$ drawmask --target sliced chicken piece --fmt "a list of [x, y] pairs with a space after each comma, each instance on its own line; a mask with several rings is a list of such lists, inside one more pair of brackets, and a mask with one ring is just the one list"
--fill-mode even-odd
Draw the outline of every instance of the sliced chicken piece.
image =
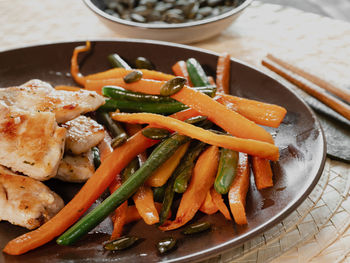
[[58, 126], [55, 120], [55, 115], [50, 112], [34, 112], [24, 111], [14, 107], [9, 107], [0, 101], [0, 164], [10, 169], [14, 172], [20, 172], [33, 178], [39, 180], [46, 180], [56, 175], [59, 163], [63, 155], [66, 133], [66, 129]]
[[55, 113], [57, 122], [62, 123], [73, 119], [81, 114], [95, 110], [105, 102], [104, 98], [95, 92], [82, 89], [78, 91], [74, 91], [56, 90], [49, 84], [40, 80], [31, 80], [20, 86], [0, 89], [0, 100], [3, 100], [9, 106], [15, 106], [23, 110], [36, 111], [51, 112]]
[[103, 126], [99, 124], [94, 120], [85, 116], [80, 116], [76, 118], [61, 125], [67, 129], [67, 134], [65, 148], [65, 152], [70, 151], [74, 154], [80, 154], [86, 152], [101, 142], [104, 138], [105, 134]]
[[56, 178], [64, 181], [71, 182], [75, 182], [79, 183], [84, 182], [92, 176], [95, 171], [93, 160], [93, 154], [91, 150], [87, 151], [89, 152], [79, 155], [70, 155], [66, 154], [62, 160], [59, 166], [58, 172]]
[[53, 192], [44, 184], [29, 177], [17, 175], [0, 174], [0, 221], [3, 220], [9, 221], [10, 223], [31, 229], [37, 228], [51, 218], [63, 208], [64, 204], [63, 200], [57, 194]]

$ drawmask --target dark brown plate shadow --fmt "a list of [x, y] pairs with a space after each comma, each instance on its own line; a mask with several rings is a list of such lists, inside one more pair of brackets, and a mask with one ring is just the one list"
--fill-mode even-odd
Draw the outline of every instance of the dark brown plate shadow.
[[[179, 231], [162, 233], [153, 226], [147, 226], [141, 221], [128, 228], [128, 233], [143, 237], [145, 240], [129, 250], [118, 253], [104, 252], [101, 243], [109, 238], [107, 234], [111, 229], [107, 219], [95, 232], [99, 234], [90, 234], [72, 247], [61, 247], [52, 242], [40, 248], [21, 256], [11, 256], [0, 254], [0, 261], [9, 262], [45, 262], [49, 260], [55, 262], [97, 262], [101, 261], [136, 262], [156, 262], [160, 261], [175, 262], [197, 261], [213, 256], [241, 244], [278, 223], [297, 207], [307, 196], [317, 183], [325, 164], [325, 143], [322, 130], [314, 114], [294, 93], [275, 80], [257, 70], [233, 59], [231, 65], [231, 94], [284, 106], [288, 111], [285, 119], [278, 129], [267, 129], [274, 135], [276, 144], [280, 149], [281, 157], [279, 161], [273, 164], [275, 187], [258, 192], [253, 183], [249, 190], [247, 200], [247, 215], [249, 224], [245, 227], [237, 227], [231, 222], [227, 221], [219, 214], [208, 216], [200, 214], [195, 218], [212, 222], [216, 225], [212, 231], [196, 236], [184, 238]], [[23, 48], [0, 53], [0, 87], [19, 85], [33, 78], [41, 79], [55, 85], [73, 84], [69, 72], [70, 60], [73, 49], [84, 42], [68, 42]], [[115, 51], [131, 64], [137, 56], [144, 56], [148, 58], [162, 71], [171, 72], [171, 66], [178, 60], [193, 57], [197, 58], [210, 75], [214, 75], [217, 59], [217, 54], [207, 51], [182, 45], [151, 41], [131, 40], [95, 41], [92, 53], [81, 57], [82, 62], [81, 69], [84, 74], [94, 73], [109, 68], [106, 56]], [[164, 256], [157, 255], [155, 245], [158, 240], [170, 235], [180, 239], [177, 250]], [[0, 227], [0, 246], [2, 249], [10, 239], [26, 231], [2, 221]], [[64, 194], [64, 198], [69, 199], [73, 191], [77, 190], [77, 185], [57, 183], [53, 180], [48, 183], [60, 194]]]

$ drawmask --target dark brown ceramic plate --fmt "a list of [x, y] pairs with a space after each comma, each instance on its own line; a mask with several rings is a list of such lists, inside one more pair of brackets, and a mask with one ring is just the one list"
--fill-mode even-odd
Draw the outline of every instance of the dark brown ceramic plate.
[[[253, 178], [247, 197], [247, 208], [248, 226], [239, 227], [230, 221], [226, 221], [220, 213], [210, 216], [198, 214], [194, 220], [207, 220], [214, 223], [214, 230], [192, 237], [183, 237], [179, 231], [163, 233], [154, 226], [147, 226], [141, 221], [126, 228], [127, 233], [144, 238], [144, 240], [131, 249], [118, 253], [110, 253], [103, 250], [101, 243], [109, 237], [105, 234], [110, 230], [110, 222], [106, 220], [96, 230], [71, 247], [61, 247], [52, 242], [40, 248], [21, 256], [0, 255], [0, 261], [11, 262], [90, 262], [95, 261], [142, 262], [156, 262], [160, 261], [179, 262], [201, 260], [230, 249], [255, 236], [280, 222], [302, 202], [315, 186], [322, 172], [325, 161], [325, 143], [323, 133], [315, 116], [305, 104], [292, 92], [275, 80], [253, 68], [232, 59], [231, 64], [231, 94], [284, 106], [289, 111], [279, 129], [268, 129], [274, 134], [276, 144], [280, 150], [281, 156], [279, 161], [273, 164], [275, 186], [270, 189], [259, 191], [255, 188]], [[18, 85], [34, 77], [54, 84], [73, 84], [69, 73], [70, 59], [74, 47], [83, 43], [73, 42], [29, 47], [0, 53], [0, 87]], [[208, 74], [214, 76], [218, 54], [186, 46], [151, 41], [121, 40], [119, 41], [96, 41], [93, 45], [93, 52], [81, 57], [81, 71], [86, 74], [108, 69], [107, 55], [113, 52], [120, 54], [131, 64], [137, 56], [144, 56], [150, 59], [160, 71], [171, 72], [171, 66], [178, 60], [194, 57], [200, 61]], [[155, 245], [157, 241], [165, 236], [173, 236], [179, 239], [178, 249], [164, 256], [157, 255]], [[0, 222], [0, 245], [2, 249], [9, 240], [25, 232], [25, 230], [5, 222]], [[67, 201], [80, 186], [72, 185], [52, 180], [47, 183]]]

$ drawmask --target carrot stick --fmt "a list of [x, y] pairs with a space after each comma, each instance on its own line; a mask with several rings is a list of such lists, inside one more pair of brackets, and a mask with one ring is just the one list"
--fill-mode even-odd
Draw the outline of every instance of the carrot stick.
[[113, 220], [113, 229], [112, 233], [110, 237], [110, 240], [114, 240], [122, 236], [123, 230], [124, 225], [126, 224], [128, 204], [126, 200], [125, 202], [116, 209], [114, 213]]
[[246, 196], [249, 186], [249, 177], [250, 169], [248, 160], [248, 156], [245, 154], [239, 153], [239, 163], [237, 169], [237, 173], [235, 178], [231, 186], [229, 191], [228, 196], [230, 207], [231, 212], [235, 221], [238, 225], [242, 225], [247, 224], [247, 220], [245, 210]]
[[[128, 206], [126, 216], [126, 220], [125, 224], [128, 224], [135, 221], [141, 220], [142, 218], [139, 213], [136, 207], [136, 206], [132, 205], [134, 206]], [[155, 202], [155, 206], [157, 210], [158, 214], [160, 212], [162, 204], [157, 202]], [[171, 217], [171, 212], [170, 210], [168, 218]]]
[[78, 91], [82, 89], [80, 87], [72, 86], [63, 85], [59, 85], [54, 87], [56, 88], [54, 89], [58, 90], [73, 91]]
[[227, 105], [229, 102], [231, 105], [231, 109], [242, 115], [248, 119], [258, 124], [276, 128], [280, 125], [287, 112], [286, 109], [280, 106], [243, 98], [238, 97], [230, 95], [220, 93], [217, 99], [218, 102]]
[[210, 190], [209, 190], [206, 195], [205, 199], [201, 205], [199, 209], [202, 212], [209, 215], [212, 214], [216, 213], [218, 210], [218, 208], [214, 202], [211, 195]]
[[251, 154], [252, 155], [273, 160], [278, 160], [279, 156], [278, 148], [275, 145], [255, 140], [238, 138], [226, 135], [220, 135], [184, 122], [172, 118], [150, 113], [135, 113], [131, 114], [123, 113], [114, 113], [110, 116], [115, 120], [123, 122], [138, 123], [145, 123], [166, 128], [170, 130], [175, 131], [190, 137], [204, 142], [213, 145]]
[[172, 66], [172, 69], [174, 73], [176, 76], [180, 76], [186, 78], [188, 86], [190, 86], [192, 87], [193, 85], [190, 79], [189, 74], [187, 70], [186, 62], [182, 60], [180, 61], [179, 61]]
[[[114, 68], [109, 70], [89, 75], [85, 77], [86, 79], [93, 80], [100, 80], [114, 78], [122, 78], [134, 70], [127, 69], [121, 68]], [[146, 79], [163, 80], [167, 81], [175, 77], [176, 76], [157, 71], [144, 69], [137, 69], [143, 73], [143, 74], [142, 78]]]
[[159, 222], [159, 216], [154, 203], [153, 197], [153, 193], [150, 187], [146, 186], [141, 186], [135, 194], [134, 193], [133, 199], [135, 203], [135, 205], [141, 217], [142, 217], [146, 224], [151, 225]]
[[[208, 96], [200, 92], [185, 86], [178, 92], [172, 95], [171, 97], [180, 102], [181, 102], [205, 116], [208, 116], [208, 119], [216, 124], [234, 136], [253, 139], [273, 143], [273, 139], [271, 135], [261, 127], [237, 113], [229, 109], [225, 106], [219, 103]], [[128, 84], [122, 84], [122, 87], [132, 91], [159, 95], [161, 86], [166, 82], [151, 80], [141, 80], [136, 82]]]
[[264, 159], [253, 156], [252, 159], [252, 165], [255, 182], [256, 185], [258, 190], [274, 186], [273, 185], [273, 175], [269, 160]]
[[214, 203], [227, 220], [231, 220], [230, 212], [229, 211], [225, 204], [223, 199], [221, 195], [222, 194], [217, 193], [215, 189], [213, 187], [210, 191], [211, 196]]
[[85, 46], [79, 46], [74, 49], [73, 54], [71, 60], [71, 74], [76, 83], [77, 83], [80, 85], [84, 86], [85, 82], [85, 77], [80, 73], [79, 69], [78, 60], [78, 56], [80, 53], [89, 51], [91, 47], [91, 45], [90, 41], [86, 41], [86, 42]]
[[216, 76], [216, 80], [217, 92], [229, 94], [229, 88], [230, 68], [230, 55], [227, 53], [223, 53], [219, 58], [217, 63]]
[[157, 169], [146, 182], [146, 184], [152, 187], [159, 187], [165, 184], [172, 174], [177, 166], [180, 162], [181, 159], [186, 152], [189, 146], [190, 141], [181, 146], [177, 150], [167, 161], [162, 164], [162, 166]]
[[183, 195], [178, 209], [176, 217], [174, 221], [167, 221], [159, 228], [163, 231], [173, 230], [178, 228], [182, 226], [192, 219], [198, 210], [205, 199], [207, 193], [214, 183], [215, 177], [217, 170], [218, 165], [219, 151], [217, 146], [211, 146], [200, 155], [195, 165], [193, 172], [192, 178], [188, 188]]

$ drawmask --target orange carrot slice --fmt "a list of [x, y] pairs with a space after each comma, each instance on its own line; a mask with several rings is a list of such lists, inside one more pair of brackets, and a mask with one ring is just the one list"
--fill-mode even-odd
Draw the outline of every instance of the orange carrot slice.
[[159, 222], [159, 216], [154, 203], [153, 197], [153, 193], [150, 187], [146, 186], [141, 186], [135, 194], [134, 193], [133, 199], [135, 203], [135, 205], [141, 217], [142, 217], [146, 224], [151, 225]]
[[86, 41], [86, 42], [85, 46], [79, 46], [74, 49], [73, 54], [71, 60], [71, 74], [76, 83], [77, 83], [80, 85], [84, 86], [85, 82], [85, 77], [80, 73], [79, 69], [78, 60], [78, 56], [80, 53], [89, 51], [91, 47], [91, 45], [90, 41]]
[[242, 115], [248, 119], [258, 124], [276, 128], [278, 127], [284, 118], [287, 112], [286, 109], [280, 106], [276, 105], [243, 98], [225, 94], [217, 94], [219, 95], [217, 99], [218, 102], [227, 105], [229, 102], [231, 105], [231, 109]]
[[[128, 206], [126, 214], [126, 220], [125, 224], [128, 224], [135, 221], [141, 220], [142, 218], [139, 213], [136, 207], [136, 206], [132, 205], [134, 206]], [[162, 205], [161, 203], [155, 202], [155, 206], [157, 210], [158, 214], [160, 212]], [[171, 217], [171, 212], [170, 210], [168, 217], [168, 218]]]
[[126, 201], [116, 209], [114, 213], [113, 220], [113, 229], [112, 233], [110, 237], [110, 240], [114, 240], [122, 236], [123, 232], [123, 228], [126, 223], [127, 216], [127, 212], [128, 206], [127, 201]]
[[230, 68], [230, 55], [227, 53], [223, 53], [218, 59], [216, 73], [216, 80], [217, 92], [225, 93], [228, 94], [229, 92], [229, 88]]
[[182, 226], [192, 219], [202, 204], [206, 197], [207, 193], [214, 183], [215, 177], [217, 170], [218, 165], [219, 151], [217, 146], [211, 146], [202, 153], [199, 157], [195, 165], [190, 183], [187, 189], [183, 195], [178, 209], [176, 217], [174, 221], [167, 221], [161, 226], [159, 228], [164, 231], [173, 230], [178, 228]]
[[[121, 68], [114, 68], [109, 70], [89, 75], [85, 77], [86, 79], [91, 80], [99, 80], [115, 78], [122, 78], [134, 70], [127, 69]], [[136, 69], [142, 72], [143, 74], [142, 78], [146, 79], [163, 80], [167, 81], [175, 77], [176, 76], [157, 71], [153, 70], [141, 69]]]
[[255, 182], [257, 189], [259, 190], [273, 186], [273, 175], [269, 160], [264, 159], [253, 156], [252, 159], [252, 165]]
[[186, 152], [189, 146], [190, 142], [187, 142], [178, 148], [174, 154], [156, 170], [146, 182], [146, 184], [152, 187], [159, 187], [165, 184], [172, 174], [177, 166], [180, 162], [181, 159]]
[[216, 213], [218, 210], [218, 208], [214, 202], [210, 192], [212, 192], [209, 190], [206, 195], [205, 199], [201, 205], [199, 209], [202, 212], [209, 215], [212, 214]]
[[186, 62], [182, 60], [180, 61], [179, 61], [172, 66], [172, 69], [174, 73], [176, 76], [180, 76], [186, 78], [187, 82], [187, 83], [189, 86], [193, 86], [193, 85], [190, 79], [189, 74], [187, 70]]
[[210, 191], [211, 196], [214, 203], [227, 220], [231, 220], [230, 212], [229, 211], [225, 204], [223, 199], [221, 195], [222, 194], [217, 193], [215, 189], [213, 187]]
[[248, 156], [245, 154], [239, 153], [239, 163], [237, 169], [237, 173], [235, 178], [231, 186], [229, 191], [228, 196], [230, 207], [231, 212], [235, 221], [238, 225], [242, 225], [247, 224], [247, 220], [245, 210], [246, 196], [249, 186], [249, 177], [250, 169], [248, 160]]
[[135, 123], [145, 123], [166, 128], [170, 130], [175, 131], [190, 137], [204, 142], [213, 145], [251, 154], [252, 155], [273, 160], [278, 160], [279, 156], [279, 150], [275, 145], [257, 140], [245, 139], [224, 135], [220, 135], [184, 122], [173, 118], [155, 114], [147, 113], [136, 113], [132, 114], [122, 113], [112, 113], [111, 117], [117, 121]]

